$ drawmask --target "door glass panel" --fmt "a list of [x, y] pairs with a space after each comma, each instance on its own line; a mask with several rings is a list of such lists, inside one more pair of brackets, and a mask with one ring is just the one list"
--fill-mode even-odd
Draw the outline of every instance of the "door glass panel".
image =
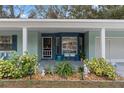
[[43, 48], [46, 49], [51, 49], [51, 38], [43, 38]]
[[65, 57], [70, 57], [68, 56], [74, 57], [76, 55], [77, 51], [77, 37], [62, 37], [62, 53], [63, 53]]
[[52, 38], [50, 38], [44, 37], [43, 40], [42, 55], [42, 58], [49, 59], [53, 58], [52, 57]]

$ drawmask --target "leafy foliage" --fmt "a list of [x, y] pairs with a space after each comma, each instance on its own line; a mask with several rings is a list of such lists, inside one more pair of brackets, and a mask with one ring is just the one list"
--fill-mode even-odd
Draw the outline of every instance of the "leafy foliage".
[[30, 74], [34, 74], [36, 72], [37, 68], [37, 57], [34, 55], [30, 55], [28, 54], [20, 56], [15, 54], [15, 52], [12, 57], [8, 60], [0, 60], [0, 78], [18, 78], [26, 76]]
[[[44, 5], [28, 6], [12, 5], [0, 5], [0, 18], [26, 18], [24, 17], [29, 18], [34, 18], [38, 19], [36, 18], [49, 19], [124, 19], [124, 6], [122, 5], [48, 5], [42, 6]], [[25, 12], [28, 13], [27, 16], [23, 16]], [[27, 7], [31, 7], [30, 8], [27, 12]], [[18, 11], [18, 13], [15, 12]]]
[[90, 61], [86, 60], [85, 59], [85, 64], [87, 64], [88, 68], [89, 66], [90, 71], [94, 73], [99, 76], [105, 76], [109, 79], [115, 79], [116, 78], [116, 74], [115, 69], [111, 64], [107, 63], [105, 59], [101, 58], [97, 58], [99, 59], [95, 58]]
[[56, 73], [60, 76], [64, 78], [68, 78], [67, 77], [72, 75], [73, 73], [73, 69], [70, 63], [66, 62], [63, 62], [59, 63], [56, 67]]
[[0, 78], [16, 78], [21, 77], [21, 73], [19, 71], [15, 66], [16, 65], [14, 65], [10, 62], [8, 60], [4, 61], [5, 60], [0, 60]]
[[82, 60], [86, 59], [86, 57], [84, 53], [82, 52], [80, 52], [80, 58], [84, 59]]
[[53, 75], [54, 72], [53, 71], [52, 67], [49, 65], [48, 64], [45, 68], [45, 73], [48, 74]]
[[84, 70], [84, 66], [79, 66], [78, 69], [78, 73], [80, 73], [82, 81], [83, 79], [84, 81], [84, 75], [83, 77]]
[[19, 61], [21, 64], [20, 64], [22, 72], [22, 75], [25, 76], [30, 74], [30, 73], [34, 74], [36, 72], [37, 64], [37, 60], [36, 56], [27, 54], [26, 55], [20, 56]]
[[84, 69], [84, 67], [83, 66], [79, 66], [78, 68], [78, 72], [81, 73], [83, 73]]
[[[123, 19], [124, 17], [124, 6], [118, 5], [96, 5], [98, 6], [92, 5], [63, 5], [59, 6], [61, 5], [57, 6], [55, 5], [52, 5], [48, 6], [35, 6], [35, 9], [31, 11], [33, 11], [33, 16], [29, 17], [32, 18], [43, 18], [58, 19]], [[38, 17], [36, 16], [39, 15]]]

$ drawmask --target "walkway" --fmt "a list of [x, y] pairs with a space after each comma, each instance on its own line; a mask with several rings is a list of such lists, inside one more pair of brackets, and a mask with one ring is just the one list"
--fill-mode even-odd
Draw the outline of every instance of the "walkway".
[[[43, 60], [39, 63], [39, 67], [40, 71], [44, 69], [46, 67], [50, 66], [52, 70], [53, 68], [54, 70], [54, 68], [57, 64], [61, 62], [62, 61], [49, 60]], [[68, 62], [72, 65], [74, 69], [76, 69], [80, 66], [82, 66], [82, 62], [80, 61], [66, 61]]]
[[123, 77], [124, 77], [124, 63], [120, 62], [122, 63], [116, 63], [116, 70], [117, 74]]

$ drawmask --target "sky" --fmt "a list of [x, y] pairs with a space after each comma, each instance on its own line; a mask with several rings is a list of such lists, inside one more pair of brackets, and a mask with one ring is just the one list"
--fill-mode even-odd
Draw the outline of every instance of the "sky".
[[[31, 10], [35, 8], [34, 7], [33, 5], [22, 5], [24, 6], [19, 6], [24, 10], [24, 14], [20, 16], [23, 18], [27, 18], [28, 15]], [[19, 10], [15, 8], [16, 13], [18, 14], [19, 12]]]
[[[25, 12], [21, 13], [24, 14], [20, 16], [22, 16], [23, 19], [23, 17], [26, 18], [28, 17], [29, 13], [33, 8], [34, 10], [34, 5], [18, 5], [19, 8], [16, 7], [18, 6], [14, 5], [14, 9], [15, 15], [18, 15], [20, 13], [19, 9], [20, 8]], [[9, 15], [10, 11], [9, 10], [8, 11], [6, 7], [9, 7], [6, 5], [5, 4], [3, 10], [7, 11]]]
[[[31, 10], [35, 10], [35, 5], [18, 5], [19, 8], [20, 7], [23, 11], [24, 9], [24, 11], [21, 16], [21, 18], [28, 18], [28, 16], [31, 11]], [[14, 5], [14, 10], [17, 16], [20, 12], [19, 9], [16, 7], [17, 5]], [[98, 7], [96, 6], [98, 5], [94, 5], [94, 8]], [[46, 5], [43, 6], [48, 7]], [[6, 6], [7, 5], [3, 6], [6, 7]], [[9, 10], [8, 13], [9, 15]], [[6, 8], [5, 7], [5, 9], [6, 9]]]

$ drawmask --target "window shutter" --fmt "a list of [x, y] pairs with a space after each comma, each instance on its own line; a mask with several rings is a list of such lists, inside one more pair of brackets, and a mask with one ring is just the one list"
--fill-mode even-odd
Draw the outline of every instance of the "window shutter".
[[12, 49], [17, 51], [17, 35], [12, 35]]

